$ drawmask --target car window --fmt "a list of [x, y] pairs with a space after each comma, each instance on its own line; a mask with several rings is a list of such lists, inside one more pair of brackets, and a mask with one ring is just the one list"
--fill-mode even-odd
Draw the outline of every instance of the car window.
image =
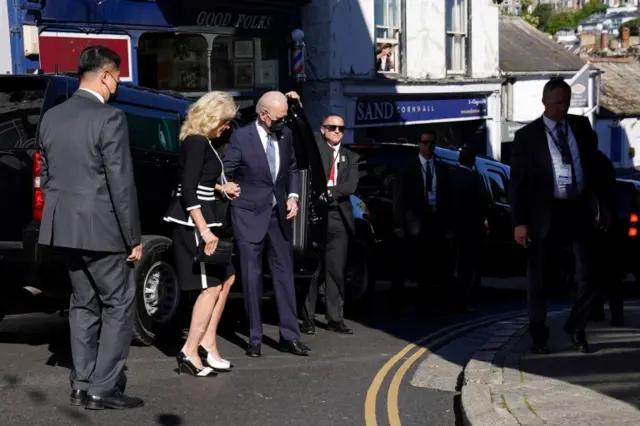
[[385, 150], [372, 149], [370, 150], [354, 150], [360, 156], [359, 167], [359, 178], [358, 191], [364, 194], [371, 193], [375, 193], [381, 190], [387, 193], [392, 193], [395, 183], [395, 177], [397, 173], [416, 153], [412, 151], [397, 152]]
[[179, 134], [181, 122], [179, 114], [131, 105], [114, 102], [112, 105], [122, 110], [126, 115], [129, 133], [131, 147], [140, 149], [169, 152], [174, 153], [178, 151], [179, 145]]
[[491, 192], [495, 201], [498, 202], [508, 204], [507, 187], [507, 180], [506, 176], [503, 172], [492, 169], [487, 170], [487, 175], [489, 182]]

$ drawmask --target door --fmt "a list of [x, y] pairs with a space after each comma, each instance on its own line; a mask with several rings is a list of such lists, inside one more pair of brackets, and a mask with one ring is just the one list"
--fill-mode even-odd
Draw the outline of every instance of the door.
[[171, 200], [172, 192], [177, 186], [177, 155], [179, 144], [178, 138], [182, 119], [178, 113], [132, 104], [117, 102], [111, 103], [125, 113], [127, 119], [135, 179], [139, 203], [140, 220], [143, 234], [167, 235], [169, 226], [162, 220]]
[[520, 275], [524, 273], [524, 253], [522, 249], [515, 241], [513, 235], [513, 228], [507, 190], [508, 186], [508, 171], [496, 165], [486, 165], [484, 179], [492, 201], [488, 212], [489, 244], [483, 259], [483, 275], [501, 277]]

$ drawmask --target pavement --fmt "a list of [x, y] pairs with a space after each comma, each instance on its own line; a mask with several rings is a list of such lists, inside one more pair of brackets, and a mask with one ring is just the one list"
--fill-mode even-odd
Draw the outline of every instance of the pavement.
[[[626, 327], [613, 328], [606, 323], [590, 323], [587, 333], [591, 353], [583, 354], [574, 349], [562, 329], [569, 310], [553, 312], [548, 319], [551, 335], [549, 345], [553, 353], [546, 355], [533, 355], [529, 350], [531, 342], [527, 331], [526, 318], [518, 318], [503, 322], [465, 336], [466, 342], [458, 343], [463, 349], [458, 359], [472, 353], [461, 376], [461, 409], [464, 424], [474, 426], [568, 425], [595, 426], [628, 426], [640, 424], [640, 304], [625, 306]], [[426, 367], [426, 371], [416, 373], [413, 385], [420, 384], [420, 373], [424, 380], [431, 380], [431, 386], [440, 384], [432, 372], [440, 370], [457, 373], [462, 360], [452, 364], [446, 356]], [[445, 381], [444, 386], [452, 386]]]

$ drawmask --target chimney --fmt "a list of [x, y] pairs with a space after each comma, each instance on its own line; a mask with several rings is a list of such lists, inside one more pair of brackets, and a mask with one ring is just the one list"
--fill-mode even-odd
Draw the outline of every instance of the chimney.
[[628, 27], [624, 27], [622, 31], [622, 43], [624, 48], [629, 48], [630, 44], [630, 30]]
[[602, 32], [600, 38], [600, 50], [604, 50], [607, 49], [607, 34], [606, 32]]

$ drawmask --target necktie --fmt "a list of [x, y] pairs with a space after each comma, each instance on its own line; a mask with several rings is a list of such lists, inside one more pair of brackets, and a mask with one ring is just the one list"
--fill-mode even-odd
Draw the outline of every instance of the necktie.
[[331, 163], [331, 167], [328, 180], [332, 183], [333, 186], [337, 185], [336, 184], [336, 148], [334, 147], [330, 147], [331, 151], [331, 157], [332, 161]]
[[267, 148], [266, 153], [269, 167], [273, 181], [275, 182], [276, 176], [276, 159], [275, 146], [275, 142], [272, 135], [268, 135], [267, 140]]
[[562, 156], [562, 160], [564, 164], [570, 165], [572, 173], [572, 181], [571, 185], [567, 189], [567, 194], [568, 198], [573, 199], [577, 198], [578, 192], [575, 170], [568, 140], [568, 134], [564, 130], [564, 126], [559, 121], [555, 127], [557, 137], [559, 145], [558, 147]]
[[427, 161], [425, 165], [426, 182], [425, 195], [428, 201], [429, 199], [429, 195], [428, 195], [432, 190], [433, 183], [433, 179], [431, 165], [430, 161]]

